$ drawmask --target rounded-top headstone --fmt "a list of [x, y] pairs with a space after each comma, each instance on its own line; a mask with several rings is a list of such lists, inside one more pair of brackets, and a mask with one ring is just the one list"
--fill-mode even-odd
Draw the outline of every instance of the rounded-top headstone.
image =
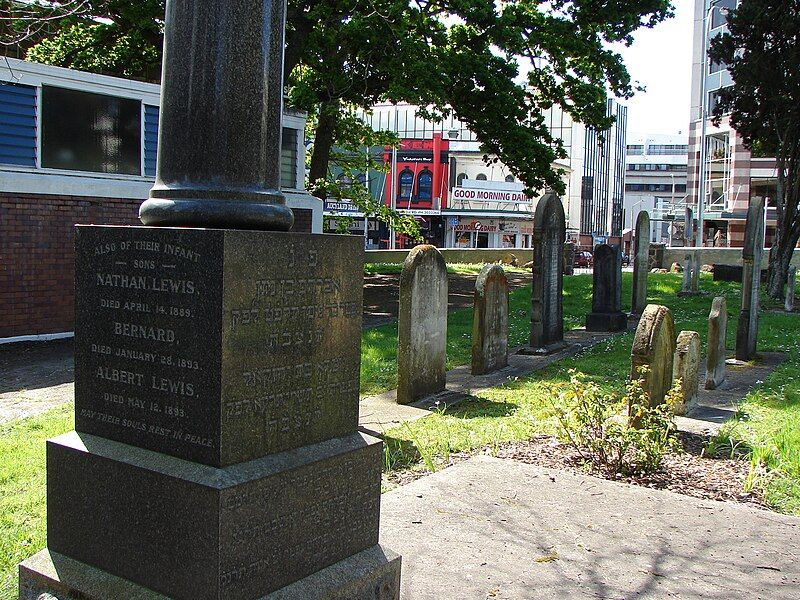
[[[668, 307], [654, 304], [648, 304], [643, 312], [635, 333], [631, 356], [631, 380], [644, 379], [645, 383], [645, 389], [649, 396], [650, 405], [655, 406], [664, 403], [666, 392], [671, 388], [673, 377], [673, 360], [675, 349], [675, 332], [673, 316]], [[648, 372], [642, 376], [639, 371], [641, 367], [647, 367]]]
[[561, 199], [555, 193], [548, 193], [538, 203], [535, 211], [533, 240], [534, 252], [530, 347], [533, 352], [547, 352], [563, 345], [563, 257], [566, 234], [565, 215]]
[[479, 375], [503, 368], [508, 365], [508, 282], [503, 268], [498, 264], [484, 266], [477, 278], [474, 303], [472, 342], [472, 359], [471, 370], [473, 375]]
[[398, 376], [397, 403], [407, 404], [445, 389], [445, 376], [447, 333], [448, 288], [446, 263], [440, 251], [432, 245], [421, 245], [412, 249], [404, 262], [400, 279], [400, 296], [398, 322]]

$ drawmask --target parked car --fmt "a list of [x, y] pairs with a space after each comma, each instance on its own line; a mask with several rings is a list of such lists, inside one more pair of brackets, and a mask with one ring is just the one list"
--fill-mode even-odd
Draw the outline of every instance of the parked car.
[[574, 256], [573, 266], [580, 268], [589, 268], [593, 266], [593, 256], [591, 252], [585, 251], [576, 252]]

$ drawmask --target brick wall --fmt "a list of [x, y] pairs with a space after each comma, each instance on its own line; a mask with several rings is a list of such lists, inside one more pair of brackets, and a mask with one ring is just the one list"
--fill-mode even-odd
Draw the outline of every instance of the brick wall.
[[[9, 194], [0, 192], [0, 338], [73, 331], [74, 295], [74, 224], [139, 224], [138, 211], [141, 200], [75, 197], [69, 196]], [[295, 231], [311, 231], [311, 210], [295, 210]]]

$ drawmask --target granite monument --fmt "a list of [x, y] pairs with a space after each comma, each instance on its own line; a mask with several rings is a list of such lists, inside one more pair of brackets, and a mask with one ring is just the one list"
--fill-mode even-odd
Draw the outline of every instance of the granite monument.
[[286, 233], [294, 219], [279, 190], [284, 4], [283, 0], [167, 0], [164, 65], [156, 187], [139, 212], [146, 227], [78, 226], [76, 241], [75, 430], [47, 442], [47, 548], [20, 565], [20, 597], [218, 599], [343, 597], [386, 600], [399, 598], [400, 557], [378, 544], [382, 455], [382, 442], [358, 431], [363, 248], [360, 238]]

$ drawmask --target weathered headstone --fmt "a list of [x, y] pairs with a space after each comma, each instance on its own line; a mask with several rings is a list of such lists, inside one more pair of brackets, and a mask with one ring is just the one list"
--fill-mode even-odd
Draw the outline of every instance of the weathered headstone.
[[577, 245], [573, 242], [566, 242], [564, 245], [563, 270], [563, 274], [569, 276], [574, 275], [574, 266], [575, 254], [577, 250]]
[[757, 347], [758, 321], [760, 282], [760, 271], [764, 242], [764, 229], [765, 225], [764, 202], [763, 197], [753, 196], [750, 200], [747, 216], [744, 245], [742, 252], [743, 271], [742, 286], [742, 299], [741, 310], [737, 330], [736, 351], [735, 356], [738, 361], [749, 361], [755, 358]]
[[560, 199], [555, 193], [548, 193], [538, 203], [534, 217], [534, 231], [533, 235], [534, 255], [530, 347], [525, 349], [525, 353], [547, 354], [564, 347], [563, 324], [563, 269], [563, 255], [566, 230], [564, 210]]
[[700, 258], [698, 250], [691, 253], [691, 274], [690, 289], [693, 295], [699, 295], [700, 292], [699, 287], [699, 281], [701, 269]]
[[294, 219], [279, 190], [284, 4], [283, 0], [174, 1], [167, 2], [158, 176], [150, 199], [140, 209], [144, 223], [177, 227], [80, 226], [76, 232], [75, 430], [47, 442], [47, 548], [20, 565], [20, 598], [30, 600], [50, 594], [58, 598], [136, 598], [213, 599], [342, 597], [385, 600], [399, 598], [400, 558], [378, 544], [382, 442], [358, 431], [363, 248], [358, 238], [285, 233]]
[[682, 289], [676, 294], [680, 297], [689, 296], [695, 296], [700, 294], [699, 287], [699, 279], [700, 267], [699, 256], [696, 250], [687, 250], [684, 259]]
[[647, 303], [647, 278], [649, 270], [650, 242], [650, 220], [648, 211], [641, 211], [638, 215], [636, 223], [634, 242], [633, 271], [631, 314], [635, 316], [640, 316]]
[[503, 368], [508, 365], [508, 282], [504, 270], [498, 265], [485, 265], [477, 278], [474, 302], [472, 341], [472, 356], [471, 371], [473, 375], [479, 375]]
[[621, 288], [622, 266], [621, 253], [619, 247], [605, 244], [595, 246], [594, 255], [592, 312], [586, 315], [586, 331], [621, 331], [627, 328], [627, 315], [621, 311]]
[[398, 374], [397, 403], [407, 404], [445, 389], [445, 374], [447, 339], [448, 288], [446, 264], [442, 255], [436, 247], [429, 245], [421, 245], [412, 249], [404, 262], [401, 274], [398, 325]]
[[722, 297], [716, 297], [713, 301], [711, 310], [708, 319], [707, 350], [707, 360], [705, 389], [715, 389], [721, 385], [726, 376], [726, 348], [727, 326], [728, 317], [726, 299]]
[[791, 267], [788, 272], [786, 289], [785, 306], [785, 310], [791, 313], [794, 309], [795, 295], [797, 271], [797, 267]]
[[680, 379], [680, 396], [672, 407], [674, 413], [680, 415], [685, 414], [688, 408], [696, 401], [699, 385], [699, 372], [701, 356], [701, 346], [699, 333], [692, 331], [682, 331], [677, 339], [673, 363], [673, 381]]
[[[645, 309], [637, 327], [632, 348], [630, 378], [633, 380], [643, 378], [645, 383], [644, 388], [648, 393], [650, 405], [654, 406], [664, 403], [666, 393], [671, 387], [673, 379], [673, 360], [675, 349], [675, 334], [674, 323], [671, 311], [665, 306], [649, 304]], [[647, 373], [643, 375], [638, 371], [642, 367], [647, 367]]]
[[689, 247], [694, 247], [694, 227], [693, 210], [689, 207], [685, 207], [684, 228], [684, 246]]

